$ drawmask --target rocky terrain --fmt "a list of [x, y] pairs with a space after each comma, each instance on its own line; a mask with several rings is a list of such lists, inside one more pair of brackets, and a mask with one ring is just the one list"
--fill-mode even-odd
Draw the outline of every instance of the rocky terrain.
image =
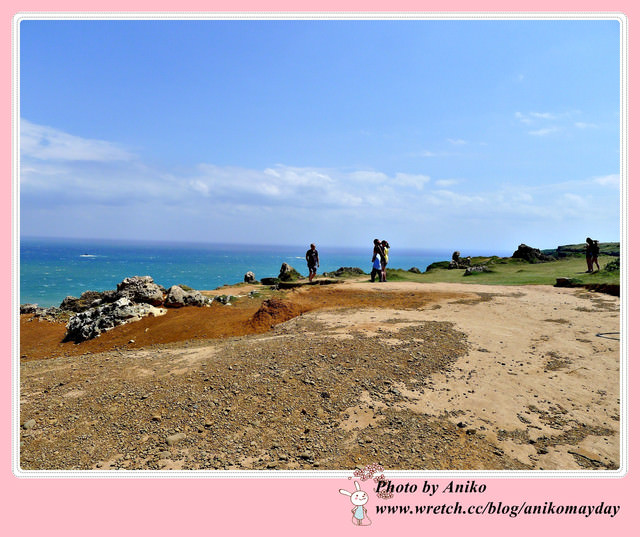
[[240, 295], [230, 306], [216, 303], [206, 308], [186, 307], [117, 327], [83, 343], [64, 341], [65, 325], [25, 314], [21, 316], [21, 370], [20, 383], [21, 467], [25, 470], [342, 470], [379, 462], [385, 469], [613, 469], [619, 465], [619, 345], [615, 333], [620, 300], [574, 289], [493, 288], [489, 294], [483, 286], [347, 283], [338, 285], [310, 286], [260, 297], [249, 293], [254, 287], [232, 289]]

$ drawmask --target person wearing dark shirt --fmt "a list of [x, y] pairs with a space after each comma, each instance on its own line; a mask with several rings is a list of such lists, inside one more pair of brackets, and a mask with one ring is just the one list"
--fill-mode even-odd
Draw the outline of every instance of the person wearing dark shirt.
[[310, 244], [310, 249], [306, 253], [306, 257], [307, 265], [309, 269], [309, 282], [311, 283], [313, 279], [317, 273], [317, 269], [319, 266], [319, 255], [314, 244]]
[[381, 242], [377, 239], [374, 239], [374, 246], [373, 250], [372, 261], [373, 265], [371, 275], [371, 281], [374, 282], [377, 275], [379, 280], [379, 281], [383, 281], [382, 272], [382, 261], [384, 258], [384, 253]]

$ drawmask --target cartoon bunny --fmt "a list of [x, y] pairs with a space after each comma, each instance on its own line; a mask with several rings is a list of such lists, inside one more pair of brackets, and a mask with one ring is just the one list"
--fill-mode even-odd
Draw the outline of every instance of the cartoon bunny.
[[350, 492], [344, 489], [339, 489], [340, 493], [350, 497], [351, 502], [355, 507], [350, 511], [353, 513], [352, 522], [354, 525], [363, 526], [371, 525], [371, 521], [367, 515], [367, 510], [363, 507], [368, 501], [368, 494], [364, 491], [361, 490], [358, 481], [354, 482], [356, 490], [354, 492]]

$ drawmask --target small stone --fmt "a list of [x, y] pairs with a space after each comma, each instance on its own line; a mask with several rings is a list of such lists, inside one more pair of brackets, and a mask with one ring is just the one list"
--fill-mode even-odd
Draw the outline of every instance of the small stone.
[[593, 453], [586, 450], [582, 448], [577, 448], [569, 451], [570, 454], [576, 455], [585, 459], [593, 463], [599, 464], [603, 464], [602, 459], [599, 455]]
[[36, 423], [35, 419], [30, 419], [23, 424], [23, 429], [27, 430], [31, 429], [35, 427]]
[[184, 433], [178, 433], [167, 437], [166, 441], [168, 445], [172, 446], [186, 439], [186, 434]]

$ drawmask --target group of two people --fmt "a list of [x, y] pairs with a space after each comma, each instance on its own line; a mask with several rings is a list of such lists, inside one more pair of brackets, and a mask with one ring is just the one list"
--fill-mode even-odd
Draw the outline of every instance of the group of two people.
[[[378, 276], [380, 282], [386, 282], [386, 268], [389, 258], [389, 243], [385, 240], [374, 239], [374, 246], [372, 260], [373, 266], [371, 274], [371, 282], [375, 281], [375, 277]], [[319, 255], [315, 245], [312, 243], [305, 256], [309, 272], [309, 282], [311, 283], [316, 275], [319, 265]]]
[[594, 272], [593, 268], [594, 263], [597, 267], [598, 272], [600, 268], [598, 261], [599, 250], [600, 252], [598, 241], [587, 237], [586, 240], [587, 245], [586, 250], [586, 254], [587, 272], [590, 273]]
[[375, 281], [376, 276], [378, 276], [380, 282], [387, 282], [386, 269], [389, 258], [389, 243], [385, 240], [374, 239], [373, 243], [374, 243], [372, 259], [373, 265], [371, 275], [371, 282]]

